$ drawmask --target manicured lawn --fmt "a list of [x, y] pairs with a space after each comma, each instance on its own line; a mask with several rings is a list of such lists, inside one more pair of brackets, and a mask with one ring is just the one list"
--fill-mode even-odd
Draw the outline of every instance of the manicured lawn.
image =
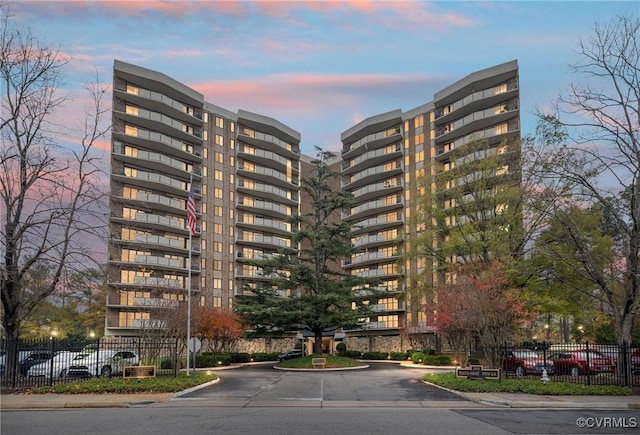
[[422, 379], [427, 382], [441, 386], [450, 389], [465, 392], [513, 392], [546, 395], [631, 395], [632, 391], [630, 387], [612, 386], [587, 385], [568, 382], [556, 382], [552, 381], [546, 384], [538, 379], [502, 379], [501, 381], [495, 380], [471, 380], [464, 378], [457, 378], [454, 373], [443, 373], [441, 374], [432, 374], [424, 375]]
[[311, 355], [303, 357], [287, 360], [276, 364], [280, 367], [287, 368], [313, 368], [312, 363], [312, 358], [326, 358], [326, 363], [325, 368], [334, 368], [357, 367], [365, 366], [366, 364], [351, 358], [329, 355], [325, 356], [317, 355]]
[[112, 393], [157, 393], [178, 392], [217, 379], [215, 374], [204, 371], [194, 371], [188, 377], [185, 373], [181, 373], [177, 378], [169, 377], [162, 377], [143, 379], [101, 378], [94, 378], [73, 382], [57, 384], [52, 387], [40, 387], [29, 390], [33, 394], [55, 393], [62, 394]]

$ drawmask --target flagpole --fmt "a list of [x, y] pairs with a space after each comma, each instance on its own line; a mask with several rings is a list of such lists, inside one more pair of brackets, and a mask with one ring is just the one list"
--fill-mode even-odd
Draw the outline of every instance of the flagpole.
[[192, 255], [192, 233], [190, 228], [189, 231], [189, 256], [188, 283], [187, 316], [187, 350], [186, 373], [188, 377], [190, 373], [189, 352], [190, 333], [191, 323], [191, 289], [192, 271], [191, 267]]
[[[192, 255], [193, 231], [191, 226], [187, 225], [189, 232], [189, 240], [188, 283], [187, 313], [187, 343], [186, 373], [188, 377], [190, 374], [190, 363], [189, 344], [191, 337], [190, 338], [191, 318], [191, 304], [192, 272]], [[189, 187], [190, 191], [189, 195], [191, 196], [193, 193], [193, 177], [191, 174]], [[195, 365], [194, 370], [195, 372]]]

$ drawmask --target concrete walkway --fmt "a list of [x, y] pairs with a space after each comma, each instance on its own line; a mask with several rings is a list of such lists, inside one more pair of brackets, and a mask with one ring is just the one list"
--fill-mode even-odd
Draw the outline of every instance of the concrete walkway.
[[[73, 395], [51, 394], [9, 394], [0, 396], [0, 410], [74, 408], [125, 408], [145, 406], [172, 406], [172, 400], [180, 397], [184, 392], [178, 393], [134, 394], [83, 394]], [[519, 393], [465, 393], [453, 391], [455, 393], [471, 401], [474, 406], [521, 408], [546, 409], [561, 409], [565, 408], [582, 409], [640, 409], [640, 396], [544, 396]], [[209, 404], [205, 401], [197, 402], [197, 406], [219, 406], [220, 402]], [[416, 406], [425, 407], [420, 402], [416, 402]], [[330, 406], [330, 402], [325, 402], [324, 406]], [[275, 403], [272, 406], [282, 406]], [[458, 403], [456, 407], [462, 405]]]

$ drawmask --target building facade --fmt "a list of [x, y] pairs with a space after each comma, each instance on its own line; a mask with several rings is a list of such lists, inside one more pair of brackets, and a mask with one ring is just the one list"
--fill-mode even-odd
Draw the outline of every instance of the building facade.
[[[234, 297], [242, 292], [239, 282], [263, 279], [244, 261], [276, 252], [280, 247], [291, 247], [293, 231], [287, 217], [305, 210], [300, 196], [301, 166], [313, 159], [300, 154], [301, 134], [272, 118], [240, 110], [235, 113], [206, 102], [201, 94], [160, 73], [115, 60], [111, 168], [109, 272], [106, 324], [106, 335], [136, 336], [143, 328], [163, 326], [153, 323], [153, 311], [171, 301], [184, 301], [190, 296], [203, 305], [232, 308]], [[354, 194], [355, 203], [339, 217], [354, 224], [352, 243], [358, 252], [341, 264], [350, 273], [378, 279], [386, 297], [371, 302], [377, 315], [363, 320], [360, 329], [345, 332], [353, 337], [398, 336], [407, 331], [432, 333], [430, 322], [417, 297], [406, 297], [412, 278], [434, 268], [423, 259], [406, 256], [408, 241], [428, 229], [424, 222], [413, 221], [419, 207], [417, 199], [427, 196], [443, 201], [452, 200], [441, 194], [449, 187], [438, 184], [438, 175], [454, 165], [451, 151], [480, 138], [496, 147], [506, 137], [519, 138], [519, 94], [517, 61], [475, 72], [434, 95], [432, 101], [408, 111], [395, 110], [368, 118], [341, 134], [342, 150], [333, 163], [343, 174], [341, 188]], [[186, 223], [186, 201], [192, 189], [196, 202], [198, 230], [190, 239]]]
[[[519, 155], [520, 122], [519, 103], [518, 66], [516, 60], [473, 73], [434, 95], [433, 100], [406, 112], [397, 110], [368, 118], [342, 133], [343, 188], [355, 194], [356, 202], [342, 217], [355, 223], [353, 243], [359, 250], [344, 266], [353, 273], [380, 279], [382, 289], [388, 292], [388, 297], [376, 302], [375, 309], [379, 314], [364, 320], [362, 329], [351, 334], [375, 336], [406, 334], [434, 334], [433, 317], [425, 307], [427, 302], [422, 291], [425, 279], [432, 286], [453, 282], [451, 277], [439, 272], [438, 264], [417, 253], [412, 242], [429, 243], [435, 252], [442, 241], [429, 223], [425, 222], [421, 209], [428, 203], [442, 210], [451, 209], [446, 225], [457, 226], [455, 206], [462, 189], [456, 189], [469, 174], [459, 168], [501, 152], [507, 147]], [[519, 178], [519, 165], [505, 163], [499, 170]], [[510, 162], [518, 162], [518, 158], [510, 155]], [[456, 255], [448, 255], [455, 261]]]

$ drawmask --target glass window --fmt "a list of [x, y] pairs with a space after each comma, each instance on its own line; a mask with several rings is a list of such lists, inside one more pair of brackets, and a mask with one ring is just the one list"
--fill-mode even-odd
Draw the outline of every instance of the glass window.
[[137, 127], [133, 126], [127, 124], [126, 126], [125, 124], [125, 133], [126, 135], [135, 136], [137, 137], [138, 133], [138, 131]]

